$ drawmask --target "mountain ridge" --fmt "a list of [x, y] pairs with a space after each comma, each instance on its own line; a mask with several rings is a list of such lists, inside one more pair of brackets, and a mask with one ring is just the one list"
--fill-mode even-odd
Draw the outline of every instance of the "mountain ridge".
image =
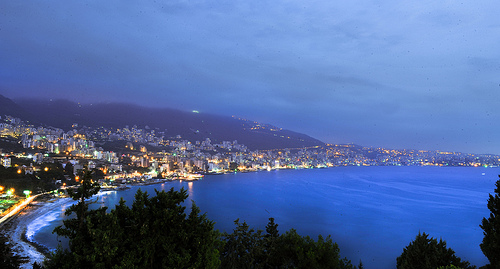
[[108, 103], [82, 104], [62, 99], [52, 100], [44, 100], [29, 98], [20, 98], [13, 100], [0, 95], [0, 115], [12, 115], [28, 121], [68, 130], [76, 123], [80, 126], [122, 128], [135, 125], [141, 128], [149, 128], [164, 132], [167, 137], [179, 137], [193, 142], [209, 138], [213, 141], [237, 141], [251, 149], [295, 148], [325, 145], [321, 141], [304, 134], [284, 129], [271, 125], [240, 118], [216, 115], [194, 111], [190, 112], [168, 108], [150, 108], [133, 104], [119, 103]]

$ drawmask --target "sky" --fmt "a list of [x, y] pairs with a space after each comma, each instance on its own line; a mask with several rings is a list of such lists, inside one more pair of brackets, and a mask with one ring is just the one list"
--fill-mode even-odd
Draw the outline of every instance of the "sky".
[[29, 1], [1, 0], [0, 5], [0, 93], [8, 98], [39, 97], [46, 99], [66, 99], [83, 103], [124, 102], [154, 107], [166, 107], [229, 116], [233, 115], [304, 133], [328, 143], [353, 143], [364, 146], [500, 154], [500, 18], [498, 1], [391, 1], [387, 0], [335, 1], [261, 0], [175, 1], [115, 1]]

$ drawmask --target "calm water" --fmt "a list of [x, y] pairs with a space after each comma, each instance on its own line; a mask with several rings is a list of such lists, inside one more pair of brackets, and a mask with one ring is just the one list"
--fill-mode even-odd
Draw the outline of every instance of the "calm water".
[[[341, 254], [357, 264], [361, 258], [366, 268], [395, 268], [396, 258], [421, 230], [436, 238], [442, 238], [459, 256], [475, 265], [482, 266], [488, 262], [479, 248], [483, 235], [479, 225], [483, 217], [488, 216], [489, 212], [486, 206], [489, 193], [493, 193], [494, 185], [500, 173], [499, 168], [385, 167], [342, 167], [329, 169], [289, 170], [209, 176], [198, 182], [174, 182], [158, 185], [142, 186], [141, 189], [153, 195], [155, 188], [164, 190], [186, 188], [190, 196], [207, 216], [216, 222], [216, 229], [230, 232], [234, 227], [233, 221], [238, 218], [257, 228], [264, 229], [269, 217], [274, 217], [282, 232], [294, 227], [301, 235], [332, 235], [333, 240], [339, 244]], [[35, 240], [52, 248], [57, 245], [57, 237], [51, 234], [54, 227], [61, 224], [62, 209], [40, 217], [31, 228]], [[110, 207], [117, 203], [122, 196], [131, 205], [135, 193], [139, 187], [125, 191], [102, 194], [98, 200]], [[192, 202], [187, 202], [188, 209]]]

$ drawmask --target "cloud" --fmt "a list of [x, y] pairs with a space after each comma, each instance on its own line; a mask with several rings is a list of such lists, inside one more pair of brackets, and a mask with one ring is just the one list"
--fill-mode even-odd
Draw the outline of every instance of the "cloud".
[[[496, 1], [485, 1], [481, 3], [441, 1], [397, 2], [364, 0], [359, 2], [337, 1], [216, 1], [160, 1], [12, 2], [4, 3], [0, 15], [0, 60], [6, 68], [0, 69], [0, 89], [5, 96], [14, 97], [25, 95], [68, 98], [76, 101], [91, 102], [96, 100], [130, 102], [158, 107], [165, 106], [189, 110], [196, 109], [219, 114], [243, 116], [311, 134], [328, 142], [354, 142], [359, 144], [423, 148], [440, 146], [467, 151], [500, 151], [491, 135], [500, 131], [492, 122], [498, 119], [500, 112], [496, 103], [499, 97], [498, 62], [500, 56], [496, 46], [500, 40], [500, 21], [496, 13]], [[483, 146], [474, 137], [484, 140]]]

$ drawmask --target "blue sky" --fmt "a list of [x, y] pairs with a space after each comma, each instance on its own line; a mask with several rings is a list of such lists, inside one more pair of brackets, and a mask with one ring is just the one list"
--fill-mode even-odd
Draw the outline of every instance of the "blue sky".
[[169, 107], [225, 115], [235, 115], [305, 133], [328, 143], [354, 143], [367, 146], [424, 149], [500, 154], [500, 49], [500, 20], [497, 1], [241, 1], [53, 1], [0, 1], [0, 93], [10, 98], [24, 97], [63, 98], [85, 103], [108, 102], [126, 102], [155, 107]]

